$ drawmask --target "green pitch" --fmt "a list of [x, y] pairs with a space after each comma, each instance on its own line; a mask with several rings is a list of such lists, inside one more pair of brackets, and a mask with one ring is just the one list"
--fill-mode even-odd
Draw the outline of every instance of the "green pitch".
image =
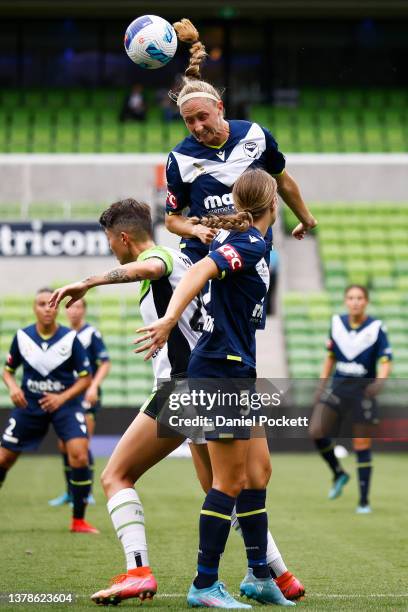
[[[298, 604], [298, 610], [359, 610], [408, 610], [408, 538], [406, 519], [408, 502], [407, 481], [408, 455], [375, 455], [372, 502], [374, 513], [370, 516], [354, 515], [357, 498], [353, 456], [343, 462], [354, 477], [346, 488], [343, 497], [330, 503], [326, 498], [329, 485], [329, 472], [317, 455], [281, 455], [273, 456], [274, 472], [268, 494], [270, 526], [289, 567], [306, 584], [307, 598]], [[62, 491], [62, 474], [60, 461], [55, 457], [27, 457], [20, 460], [10, 474], [0, 493], [0, 592], [62, 593], [73, 592], [77, 597], [75, 605], [7, 605], [0, 599], [0, 610], [89, 610], [97, 608], [88, 598], [90, 594], [106, 585], [110, 577], [125, 570], [122, 550], [113, 532], [99, 485], [95, 487], [96, 506], [89, 507], [88, 519], [103, 531], [100, 537], [68, 533], [70, 512], [67, 507], [54, 509], [48, 507], [47, 500]], [[138, 491], [145, 507], [150, 557], [159, 585], [159, 591], [153, 602], [142, 604], [150, 610], [186, 610], [185, 595], [195, 571], [197, 540], [197, 519], [203, 496], [196, 482], [190, 459], [170, 459], [155, 468], [139, 482]], [[232, 532], [222, 561], [220, 575], [232, 593], [236, 593], [245, 571], [244, 551], [240, 538]], [[139, 600], [121, 603], [120, 609], [131, 609], [139, 605]], [[97, 465], [99, 472], [106, 461], [100, 460]]]

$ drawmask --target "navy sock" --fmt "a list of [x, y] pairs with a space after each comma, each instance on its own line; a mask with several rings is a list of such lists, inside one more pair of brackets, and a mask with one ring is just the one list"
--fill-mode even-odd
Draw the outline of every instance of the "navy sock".
[[91, 483], [90, 493], [92, 492], [92, 488], [94, 480], [94, 458], [92, 453], [91, 450], [88, 450], [89, 470], [90, 468], [91, 473], [91, 477], [92, 485]]
[[194, 581], [194, 586], [200, 589], [209, 587], [218, 580], [218, 569], [220, 557], [224, 550], [229, 533], [231, 524], [231, 516], [235, 503], [235, 498], [225, 494], [215, 489], [210, 489], [206, 496], [200, 515], [199, 528], [200, 536], [197, 570], [197, 575]]
[[270, 573], [266, 558], [267, 546], [268, 520], [267, 514], [265, 506], [266, 500], [266, 489], [261, 490], [251, 489], [244, 489], [237, 498], [236, 507], [236, 511], [245, 544], [248, 563], [248, 567], [252, 569], [256, 578], [270, 578]]
[[4, 468], [0, 467], [0, 488], [1, 488], [6, 477], [7, 473], [8, 470]]
[[371, 449], [362, 450], [356, 451], [357, 461], [357, 472], [359, 485], [359, 489], [360, 499], [359, 503], [362, 507], [369, 504], [369, 498], [368, 500], [369, 492], [370, 482], [372, 470], [371, 453]]
[[322, 457], [326, 462], [330, 468], [335, 478], [339, 476], [344, 473], [344, 471], [341, 466], [334, 453], [334, 444], [330, 438], [315, 439], [315, 444], [319, 452]]
[[62, 455], [64, 467], [64, 473], [66, 484], [66, 490], [69, 495], [72, 495], [70, 482], [71, 474], [71, 466], [69, 465], [68, 456], [65, 452]]
[[73, 499], [73, 518], [82, 519], [84, 516], [91, 485], [91, 473], [89, 467], [85, 466], [86, 467], [71, 468], [71, 477], [70, 482]]

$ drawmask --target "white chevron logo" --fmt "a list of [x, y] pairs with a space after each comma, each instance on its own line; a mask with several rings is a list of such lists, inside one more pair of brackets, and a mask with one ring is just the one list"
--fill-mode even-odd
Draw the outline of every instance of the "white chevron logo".
[[[264, 133], [260, 125], [253, 123], [247, 133], [237, 144], [232, 150], [227, 160], [222, 164], [214, 160], [205, 159], [192, 157], [178, 152], [173, 152], [174, 157], [178, 165], [182, 181], [185, 183], [192, 183], [202, 174], [209, 175], [226, 186], [232, 186], [242, 174], [255, 160], [259, 158], [266, 148], [266, 142]], [[242, 156], [242, 148], [248, 141], [253, 145], [257, 145], [256, 154], [252, 157]]]
[[20, 329], [17, 332], [18, 347], [22, 356], [40, 375], [45, 377], [68, 359], [72, 353], [72, 346], [76, 333], [73, 329], [45, 351], [29, 337], [27, 333]]
[[351, 361], [375, 343], [377, 339], [382, 323], [380, 320], [375, 320], [360, 331], [352, 333], [345, 327], [339, 315], [334, 315], [332, 322], [332, 336], [335, 343], [336, 343], [347, 360]]

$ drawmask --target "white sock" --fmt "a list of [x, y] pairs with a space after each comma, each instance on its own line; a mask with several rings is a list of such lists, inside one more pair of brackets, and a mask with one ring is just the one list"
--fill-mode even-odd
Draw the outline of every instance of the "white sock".
[[144, 520], [144, 514], [143, 507], [137, 494], [133, 488], [127, 488], [119, 491], [108, 501], [107, 507], [113, 523], [114, 528], [123, 547], [126, 558], [127, 570], [149, 565]]
[[[270, 531], [268, 531], [267, 557], [267, 563], [278, 578], [288, 570], [283, 560], [279, 550], [274, 540]], [[238, 534], [242, 537], [242, 533], [236, 513], [236, 508], [235, 505], [231, 517], [231, 525]]]
[[278, 577], [285, 573], [287, 569], [280, 552], [274, 540], [270, 531], [268, 531], [267, 557], [267, 563], [271, 570], [275, 573], [276, 577]]

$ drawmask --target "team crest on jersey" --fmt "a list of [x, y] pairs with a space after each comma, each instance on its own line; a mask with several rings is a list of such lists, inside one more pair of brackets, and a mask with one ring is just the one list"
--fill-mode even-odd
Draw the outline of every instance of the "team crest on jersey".
[[64, 356], [66, 355], [72, 350], [71, 347], [66, 344], [62, 344], [58, 347], [58, 351], [60, 355]]
[[248, 157], [255, 159], [258, 155], [259, 147], [257, 143], [253, 141], [249, 142], [244, 143], [243, 148], [244, 152], [247, 156]]
[[45, 351], [48, 349], [48, 343], [46, 342], [42, 342], [41, 345], [42, 350]]
[[193, 163], [193, 165], [196, 169], [196, 176], [199, 176], [203, 174], [206, 174], [206, 170], [204, 166], [202, 164], [195, 162], [197, 163]]

